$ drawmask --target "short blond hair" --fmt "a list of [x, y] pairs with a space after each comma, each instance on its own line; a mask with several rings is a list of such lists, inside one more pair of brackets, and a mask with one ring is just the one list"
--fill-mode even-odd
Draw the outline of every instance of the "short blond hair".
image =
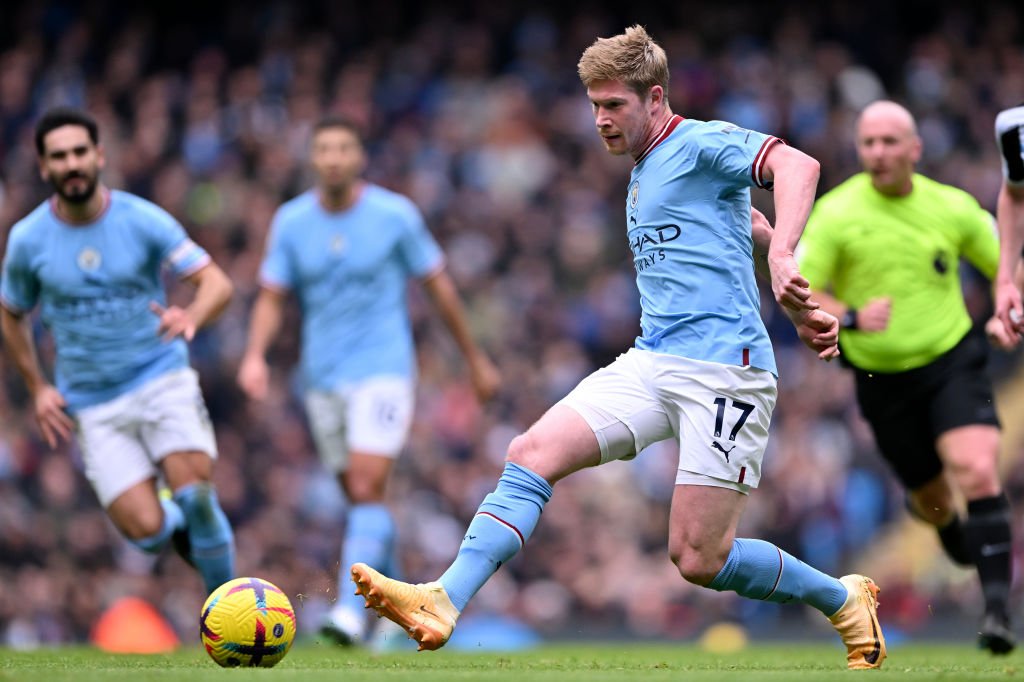
[[620, 81], [639, 95], [645, 95], [653, 85], [659, 85], [668, 93], [669, 73], [666, 53], [650, 36], [642, 25], [632, 25], [622, 34], [607, 38], [599, 38], [583, 52], [578, 64], [579, 78], [588, 89], [595, 80], [613, 80]]

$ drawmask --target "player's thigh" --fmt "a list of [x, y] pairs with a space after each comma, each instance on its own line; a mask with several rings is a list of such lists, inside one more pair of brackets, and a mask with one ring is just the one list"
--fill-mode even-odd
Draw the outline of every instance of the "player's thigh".
[[600, 464], [602, 460], [602, 452], [596, 431], [577, 410], [561, 402], [549, 408], [524, 434], [516, 437], [510, 444], [506, 461], [528, 468], [552, 484], [578, 470]]
[[654, 385], [674, 424], [679, 440], [680, 457], [676, 482], [680, 484], [720, 487], [744, 493], [758, 486], [763, 458], [768, 441], [770, 424], [777, 396], [776, 377], [770, 372], [748, 366], [728, 365], [657, 354], [657, 370]]
[[82, 456], [85, 474], [101, 505], [106, 509], [123, 493], [134, 486], [157, 476], [158, 471], [137, 434], [139, 416], [135, 410], [136, 404], [129, 393], [112, 401], [80, 410], [76, 416], [77, 427], [76, 437]]
[[[575, 448], [565, 464], [581, 468], [580, 463], [596, 458], [594, 464], [632, 458], [649, 445], [673, 436], [672, 423], [664, 407], [651, 389], [650, 376], [652, 369], [641, 350], [631, 349], [607, 366], [596, 371], [587, 377], [527, 432], [537, 447], [560, 452], [571, 446]], [[576, 420], [564, 412], [564, 407], [578, 414], [593, 435], [590, 439]]]
[[[164, 469], [172, 469], [176, 475], [186, 476], [189, 468], [194, 467], [192, 475], [208, 479], [213, 460], [218, 457], [213, 428], [200, 388], [196, 372], [190, 368], [167, 373], [146, 384], [137, 396], [143, 413], [143, 422], [140, 429], [140, 435], [153, 461], [160, 463], [171, 454], [180, 454], [185, 456], [175, 458], [175, 462]], [[175, 481], [167, 480], [170, 485], [175, 486]]]

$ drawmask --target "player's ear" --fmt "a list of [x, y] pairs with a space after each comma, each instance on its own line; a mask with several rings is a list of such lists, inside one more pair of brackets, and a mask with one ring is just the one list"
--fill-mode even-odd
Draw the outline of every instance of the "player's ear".
[[104, 148], [102, 144], [98, 144], [96, 147], [97, 161], [97, 169], [102, 170], [105, 166], [105, 152]]
[[649, 97], [652, 108], [656, 108], [664, 102], [664, 89], [659, 85], [653, 85], [649, 91]]

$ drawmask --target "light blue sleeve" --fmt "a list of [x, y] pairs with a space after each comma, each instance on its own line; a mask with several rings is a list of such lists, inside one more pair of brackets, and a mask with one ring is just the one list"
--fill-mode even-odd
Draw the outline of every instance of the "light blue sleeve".
[[428, 275], [437, 270], [444, 263], [444, 257], [440, 247], [427, 227], [419, 210], [410, 202], [407, 207], [403, 207], [402, 215], [407, 233], [407, 238], [400, 241], [399, 251], [408, 271], [412, 276], [421, 277]]
[[785, 143], [780, 138], [745, 129], [729, 123], [720, 121], [707, 122], [705, 131], [698, 137], [702, 161], [719, 177], [738, 188], [754, 186], [770, 189], [772, 184], [763, 178], [764, 160], [771, 147], [777, 143]]
[[293, 289], [295, 280], [294, 272], [288, 252], [285, 227], [285, 221], [279, 210], [274, 217], [267, 237], [266, 248], [260, 271], [260, 279], [262, 284], [279, 289]]
[[32, 271], [30, 257], [32, 250], [17, 230], [12, 230], [2, 267], [2, 280], [0, 280], [0, 297], [4, 306], [13, 312], [24, 313], [34, 308], [38, 300], [40, 289], [40, 283]]
[[146, 202], [148, 209], [144, 223], [147, 236], [151, 245], [156, 251], [160, 262], [166, 266], [177, 277], [186, 277], [202, 268], [210, 262], [210, 257], [204, 249], [191, 240], [182, 225], [166, 211], [152, 203]]

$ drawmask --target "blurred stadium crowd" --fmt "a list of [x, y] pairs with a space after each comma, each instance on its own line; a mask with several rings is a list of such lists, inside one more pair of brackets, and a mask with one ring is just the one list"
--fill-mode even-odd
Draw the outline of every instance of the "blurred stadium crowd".
[[[1018, 3], [867, 2], [663, 3], [657, 8], [562, 10], [511, 3], [278, 2], [176, 3], [129, 11], [110, 1], [5, 3], [0, 24], [0, 236], [49, 193], [38, 178], [30, 133], [36, 116], [50, 104], [78, 104], [98, 116], [108, 159], [106, 182], [152, 199], [176, 216], [234, 279], [238, 294], [225, 316], [192, 344], [222, 453], [215, 476], [223, 504], [236, 529], [240, 572], [270, 579], [291, 594], [308, 629], [331, 600], [344, 501], [314, 455], [297, 395], [295, 323], [274, 348], [274, 396], [267, 406], [247, 405], [234, 384], [264, 240], [273, 209], [311, 184], [305, 160], [310, 127], [325, 112], [343, 113], [366, 126], [372, 181], [408, 194], [423, 210], [467, 302], [474, 330], [503, 371], [507, 384], [495, 404], [477, 407], [452, 343], [422, 297], [413, 295], [421, 372], [416, 420], [393, 486], [407, 579], [432, 580], [446, 567], [478, 502], [495, 484], [507, 443], [579, 380], [632, 344], [639, 313], [622, 213], [629, 162], [603, 152], [574, 66], [592, 39], [643, 22], [669, 53], [673, 109], [689, 117], [723, 119], [780, 136], [822, 161], [822, 192], [857, 170], [852, 141], [853, 118], [864, 104], [885, 95], [906, 104], [917, 115], [925, 149], [922, 172], [967, 189], [992, 211], [1001, 178], [991, 130], [996, 111], [1024, 98], [1024, 13]], [[780, 364], [780, 395], [761, 488], [752, 496], [741, 532], [769, 539], [828, 572], [874, 569], [883, 588], [883, 622], [910, 631], [928, 628], [929, 612], [974, 620], [981, 602], [971, 574], [949, 567], [930, 534], [910, 533], [898, 558], [878, 558], [884, 544], [871, 539], [907, 524], [902, 502], [854, 405], [851, 376], [799, 346], [768, 293], [762, 305]], [[687, 585], [667, 559], [665, 539], [676, 452], [661, 443], [630, 463], [614, 463], [561, 482], [530, 545], [484, 589], [471, 611], [504, 613], [552, 636], [690, 637], [716, 618], [734, 618], [772, 631], [806, 616], [799, 608], [747, 603]], [[85, 483], [73, 445], [52, 452], [41, 442], [14, 367], [3, 363], [0, 397], [0, 643], [13, 646], [82, 641], [103, 607], [124, 593], [147, 597], [191, 641], [202, 596], [198, 579], [170, 552], [155, 562], [118, 540]], [[989, 308], [986, 285], [969, 271], [966, 283], [972, 313], [981, 320]], [[1016, 356], [994, 358], [1001, 391], [1017, 372]], [[1007, 487], [1012, 501], [1023, 501], [1024, 476], [1016, 466]], [[770, 214], [771, 197], [758, 191], [753, 202]]]

